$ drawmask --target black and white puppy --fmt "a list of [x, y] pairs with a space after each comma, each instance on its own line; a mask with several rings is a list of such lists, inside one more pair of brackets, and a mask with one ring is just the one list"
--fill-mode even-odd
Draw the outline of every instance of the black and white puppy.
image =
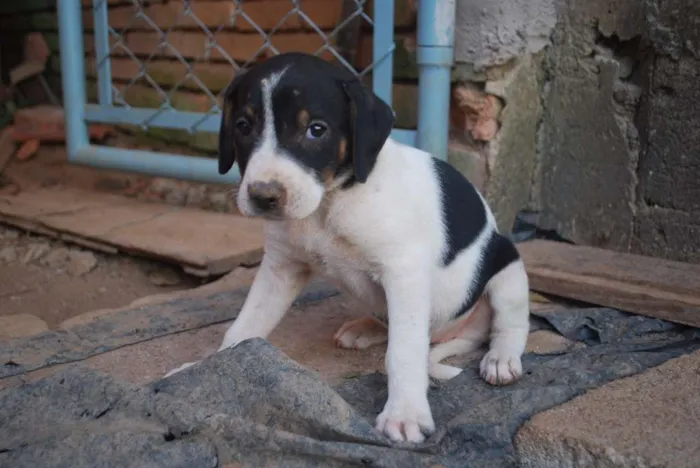
[[398, 143], [389, 137], [394, 121], [392, 110], [348, 71], [308, 54], [290, 53], [271, 58], [235, 78], [226, 91], [220, 134], [219, 173], [227, 173], [237, 161], [242, 177], [236, 203], [244, 215], [266, 218], [264, 258], [241, 312], [226, 333], [220, 351], [252, 337], [267, 337], [315, 272], [321, 274], [358, 299], [369, 316], [345, 324], [334, 337], [341, 348], [364, 348], [387, 341], [388, 399], [376, 422], [379, 430], [393, 440], [419, 442], [435, 428], [427, 397], [429, 378], [450, 379], [462, 370], [439, 363], [442, 359], [472, 351], [490, 339], [490, 348], [480, 364], [481, 376], [490, 384], [509, 384], [522, 375], [521, 358], [525, 348], [529, 326], [528, 277], [514, 244], [498, 233], [494, 217], [482, 196], [458, 171], [418, 149]]

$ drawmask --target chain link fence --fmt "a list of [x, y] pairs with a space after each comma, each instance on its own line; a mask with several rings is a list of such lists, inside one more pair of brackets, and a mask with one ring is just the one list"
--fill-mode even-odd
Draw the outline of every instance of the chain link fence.
[[[241, 0], [208, 2], [181, 0], [157, 3], [134, 0], [129, 4], [118, 4], [105, 0], [94, 0], [92, 20], [96, 59], [88, 62], [94, 68], [87, 73], [97, 77], [97, 95], [99, 106], [141, 110], [132, 123], [146, 129], [152, 126], [170, 127], [158, 121], [163, 114], [193, 109], [202, 115], [190, 119], [185, 129], [191, 133], [212, 130], [202, 125], [219, 112], [224, 84], [237, 73], [272, 55], [296, 49], [315, 54], [344, 66], [360, 77], [368, 77], [377, 63], [390, 58], [394, 44], [387, 44], [384, 51], [367, 64], [359, 63], [352, 51], [358, 48], [363, 34], [371, 34], [375, 24], [368, 11], [368, 0], [325, 0], [321, 1], [287, 0]], [[200, 69], [207, 77], [200, 77]]]
[[[58, 4], [64, 103], [67, 119], [67, 146], [71, 162], [97, 167], [205, 182], [236, 183], [240, 176], [235, 168], [225, 176], [219, 176], [214, 159], [96, 145], [87, 140], [87, 123], [95, 122], [186, 134], [194, 138], [208, 136], [215, 143], [221, 116], [221, 93], [236, 74], [273, 55], [294, 51], [312, 53], [349, 69], [369, 85], [381, 99], [392, 105], [394, 45], [394, 0], [61, 0]], [[418, 15], [428, 19], [418, 23], [418, 57], [420, 64], [418, 130], [393, 129], [392, 136], [401, 142], [430, 150], [444, 159], [446, 152], [449, 85], [453, 20], [454, 0], [420, 0]], [[403, 13], [408, 5], [416, 2], [401, 1]]]

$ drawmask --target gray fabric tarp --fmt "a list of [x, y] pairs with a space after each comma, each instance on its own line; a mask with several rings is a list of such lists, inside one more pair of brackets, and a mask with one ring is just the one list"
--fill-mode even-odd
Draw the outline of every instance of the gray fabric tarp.
[[75, 364], [53, 376], [0, 393], [0, 467], [218, 467], [237, 460], [245, 466], [324, 467], [347, 466], [405, 467], [440, 465], [447, 467], [510, 467], [516, 464], [512, 440], [519, 427], [533, 415], [615, 379], [631, 375], [700, 348], [700, 335], [696, 330], [608, 309], [592, 308], [544, 313], [532, 318], [538, 328], [551, 328], [570, 338], [586, 342], [589, 346], [551, 355], [525, 355], [523, 364], [527, 374], [515, 385], [499, 388], [487, 385], [478, 377], [476, 360], [458, 378], [431, 386], [429, 397], [438, 430], [424, 445], [393, 445], [373, 432], [372, 423], [386, 400], [386, 378], [381, 374], [365, 375], [332, 388], [261, 339], [251, 340], [207, 359], [199, 365], [148, 386], [135, 387]]

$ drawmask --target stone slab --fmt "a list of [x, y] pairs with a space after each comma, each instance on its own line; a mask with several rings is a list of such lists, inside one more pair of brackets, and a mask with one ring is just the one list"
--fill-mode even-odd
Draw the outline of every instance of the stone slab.
[[621, 468], [626, 467], [690, 468], [700, 466], [700, 397], [697, 390], [700, 386], [700, 351], [672, 360], [636, 376], [618, 380], [587, 393], [563, 405], [536, 415], [520, 430], [516, 438], [516, 449], [522, 466], [526, 468], [609, 467]]
[[103, 250], [117, 250], [180, 264], [187, 271], [201, 276], [218, 275], [232, 270], [238, 266], [258, 263], [262, 255], [262, 225], [260, 221], [234, 215], [208, 212], [193, 209], [153, 204], [117, 196], [64, 188], [52, 188], [20, 193], [15, 196], [0, 196], [0, 220], [21, 228], [73, 242], [80, 238], [82, 244], [103, 245]]

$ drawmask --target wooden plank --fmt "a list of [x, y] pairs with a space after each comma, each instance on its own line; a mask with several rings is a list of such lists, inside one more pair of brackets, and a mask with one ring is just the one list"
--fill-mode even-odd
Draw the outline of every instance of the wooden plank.
[[539, 240], [519, 244], [518, 248], [524, 260], [529, 277], [531, 289], [559, 296], [692, 326], [700, 327], [700, 265], [678, 262], [632, 254], [620, 253], [596, 248]]
[[247, 265], [259, 262], [262, 256], [262, 221], [231, 215], [143, 202], [119, 196], [69, 189], [52, 189], [22, 192], [15, 196], [0, 196], [0, 219], [7, 223], [35, 232], [39, 232], [81, 244], [98, 246], [102, 251], [113, 251], [117, 250], [180, 264], [185, 269], [197, 271], [199, 275], [218, 275], [229, 271], [240, 265]]

